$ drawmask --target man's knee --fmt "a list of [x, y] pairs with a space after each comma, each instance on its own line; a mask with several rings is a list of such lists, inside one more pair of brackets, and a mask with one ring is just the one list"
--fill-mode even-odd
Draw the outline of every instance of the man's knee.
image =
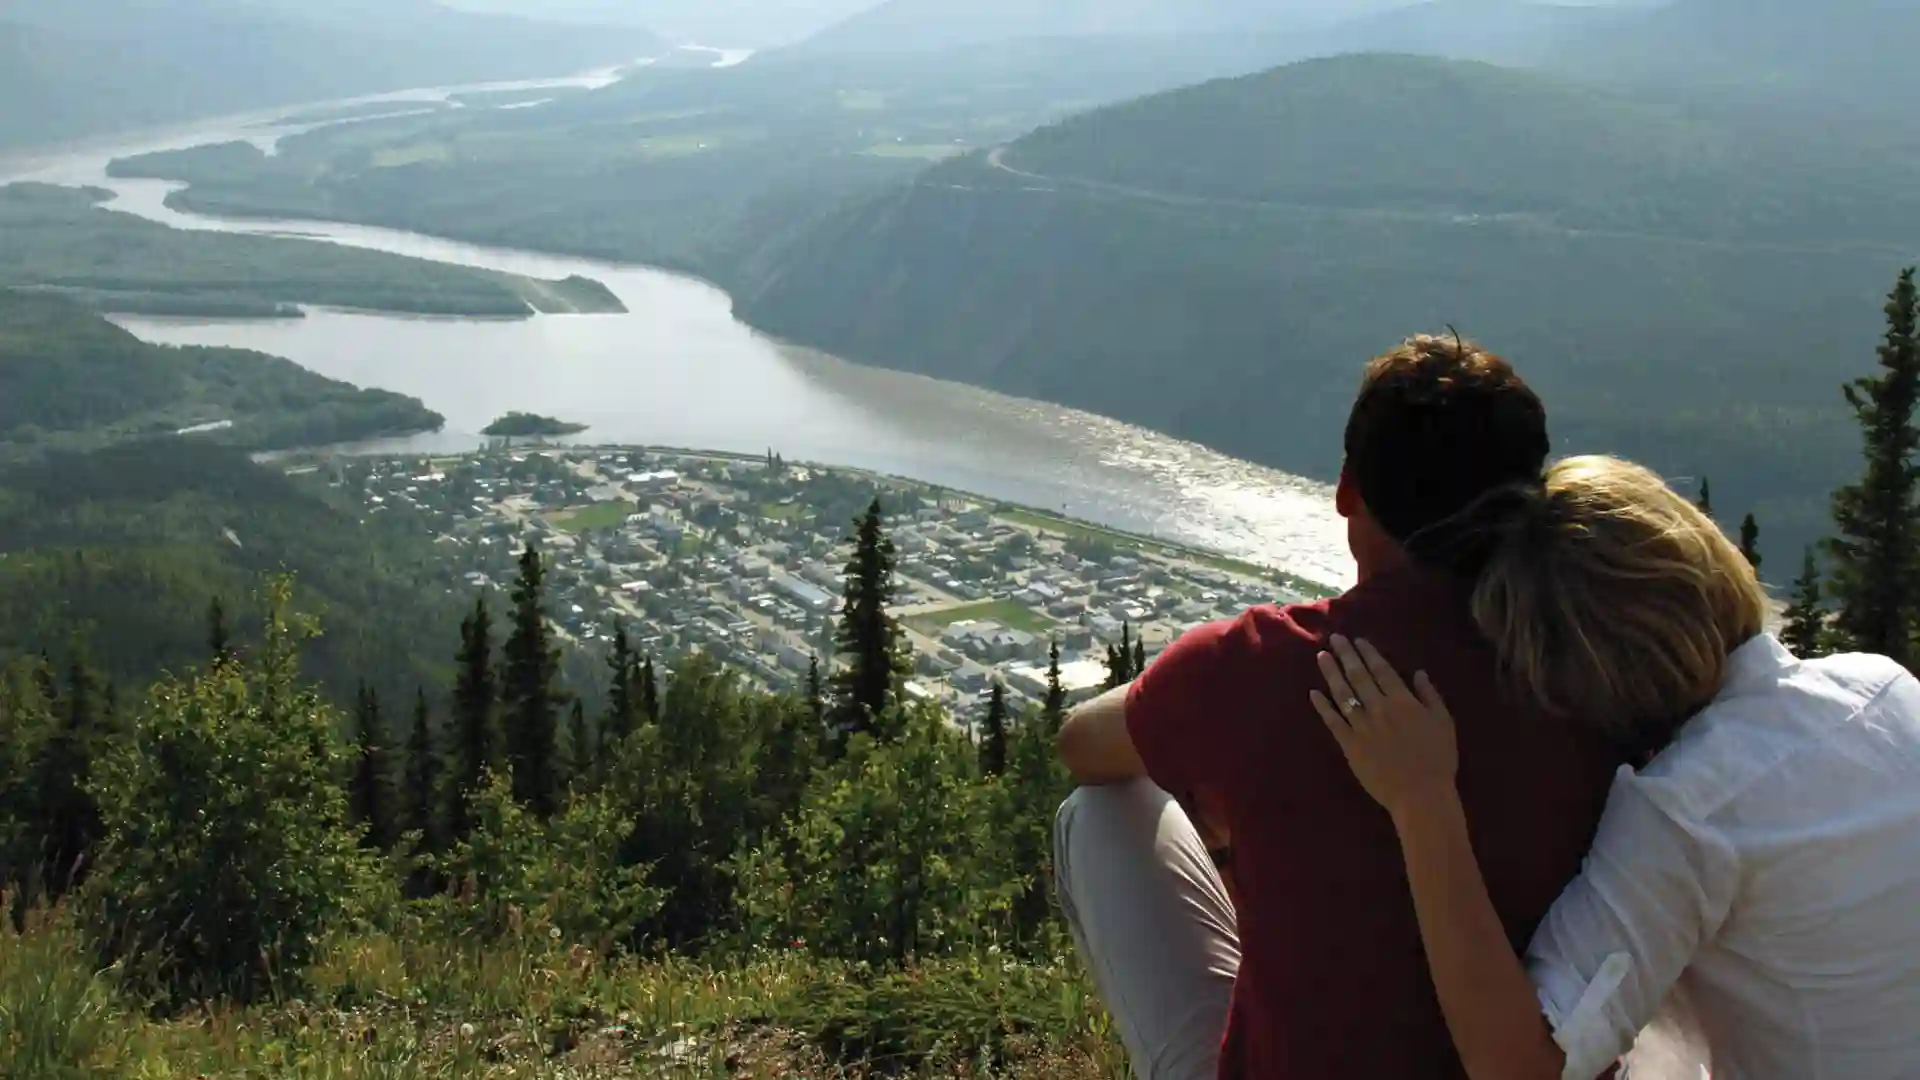
[[1144, 841], [1150, 844], [1170, 796], [1144, 778], [1121, 784], [1082, 787], [1073, 792], [1057, 809], [1054, 822], [1055, 866], [1063, 865], [1074, 841], [1102, 844]]

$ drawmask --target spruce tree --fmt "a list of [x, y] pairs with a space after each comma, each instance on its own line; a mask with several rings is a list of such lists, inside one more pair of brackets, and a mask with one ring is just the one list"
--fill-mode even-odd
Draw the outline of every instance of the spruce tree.
[[1804, 659], [1816, 658], [1827, 654], [1827, 622], [1822, 593], [1822, 580], [1814, 549], [1809, 546], [1805, 552], [1801, 576], [1793, 583], [1791, 600], [1784, 614], [1784, 623], [1780, 636], [1783, 643], [1798, 656]]
[[1136, 637], [1134, 644], [1134, 653], [1131, 674], [1131, 679], [1137, 679], [1144, 674], [1146, 666], [1146, 657], [1144, 641]]
[[576, 697], [571, 704], [568, 726], [568, 774], [571, 783], [582, 788], [591, 777], [598, 757], [586, 716], [583, 702]]
[[823, 686], [818, 656], [810, 656], [807, 680], [807, 701], [816, 725], [824, 725], [826, 713], [825, 691]]
[[1107, 645], [1104, 663], [1108, 673], [1103, 687], [1110, 690], [1125, 685], [1127, 681], [1125, 670], [1130, 661], [1124, 659], [1116, 646]]
[[434, 737], [428, 699], [423, 688], [417, 694], [405, 765], [405, 790], [403, 794], [403, 828], [419, 833], [422, 851], [435, 852], [442, 850], [444, 839], [440, 809], [440, 763]]
[[514, 604], [513, 627], [503, 647], [504, 667], [501, 684], [506, 753], [515, 798], [541, 821], [549, 820], [559, 809], [562, 786], [559, 750], [559, 712], [564, 698], [557, 685], [561, 657], [543, 610], [545, 570], [537, 546], [530, 540], [519, 561], [519, 575], [511, 594]]
[[1846, 648], [1885, 655], [1904, 665], [1910, 664], [1912, 632], [1920, 603], [1917, 593], [1915, 544], [1920, 542], [1920, 507], [1915, 506], [1920, 477], [1912, 462], [1920, 440], [1913, 418], [1920, 393], [1920, 293], [1916, 292], [1913, 269], [1903, 272], [1885, 307], [1889, 328], [1879, 352], [1880, 375], [1862, 378], [1846, 387], [1846, 396], [1862, 427], [1866, 468], [1862, 480], [1835, 493], [1833, 511], [1839, 534], [1828, 542], [1833, 566], [1832, 595], [1836, 603], [1835, 627]]
[[1046, 695], [1041, 719], [1048, 737], [1059, 734], [1066, 714], [1066, 692], [1061, 680], [1059, 643], [1057, 639], [1051, 643]]
[[834, 727], [842, 737], [863, 732], [881, 737], [880, 727], [892, 701], [900, 671], [899, 631], [887, 609], [893, 595], [894, 546], [884, 533], [882, 504], [876, 495], [865, 514], [857, 521], [853, 553], [844, 570], [844, 597], [835, 644], [846, 665], [831, 677], [835, 689]]
[[638, 663], [624, 624], [616, 625], [612, 651], [606, 661], [610, 674], [609, 705], [602, 727], [603, 741], [611, 746], [623, 741], [638, 728], [638, 704], [636, 695], [638, 675]]
[[102, 833], [100, 811], [88, 785], [95, 755], [100, 748], [101, 731], [96, 708], [96, 681], [77, 645], [74, 658], [68, 665], [63, 694], [44, 693], [54, 683], [49, 671], [42, 694], [56, 725], [39, 758], [37, 784], [38, 821], [33, 825], [43, 845], [42, 885], [49, 896], [60, 897], [83, 880], [89, 858]]
[[990, 779], [1004, 774], [1008, 765], [1008, 744], [1009, 728], [1005, 686], [997, 679], [993, 682], [987, 715], [983, 723], [979, 749], [981, 773]]
[[474, 800], [487, 786], [489, 773], [496, 767], [499, 749], [496, 728], [497, 681], [493, 669], [491, 617], [484, 596], [476, 600], [474, 611], [463, 621], [458, 677], [453, 696], [453, 747], [451, 757], [452, 774], [449, 783], [451, 837], [463, 840], [475, 825]]
[[648, 724], [658, 724], [661, 714], [659, 687], [652, 658], [647, 656], [639, 671], [639, 690], [638, 697], [641, 715]]
[[1702, 477], [1698, 497], [1696, 501], [1696, 505], [1700, 511], [1710, 517], [1714, 516], [1709, 478]]
[[1755, 516], [1749, 512], [1742, 522], [1739, 537], [1739, 550], [1756, 572], [1760, 569], [1762, 559], [1757, 546], [1759, 535], [1759, 529]]
[[351, 820], [363, 830], [363, 844], [383, 850], [391, 848], [395, 838], [394, 802], [386, 734], [377, 693], [363, 682], [359, 686], [355, 716], [355, 744], [357, 753], [349, 791]]
[[233, 659], [230, 636], [221, 599], [217, 596], [210, 601], [208, 616], [208, 645], [210, 661], [216, 666], [223, 664]]

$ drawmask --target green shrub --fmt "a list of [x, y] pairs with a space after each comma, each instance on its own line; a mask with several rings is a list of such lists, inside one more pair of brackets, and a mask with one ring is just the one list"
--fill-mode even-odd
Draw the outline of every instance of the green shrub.
[[372, 870], [348, 825], [342, 785], [346, 758], [337, 714], [297, 678], [297, 645], [304, 632], [286, 620], [288, 589], [283, 583], [272, 590], [264, 644], [247, 664], [234, 662], [156, 685], [134, 718], [131, 733], [103, 748], [91, 782], [106, 831], [98, 871], [85, 888], [87, 919], [108, 959], [126, 962], [160, 997], [173, 1002], [225, 995], [244, 1001], [298, 984], [323, 932], [347, 916]]
[[630, 940], [640, 925], [659, 911], [664, 893], [646, 885], [647, 867], [622, 864], [621, 851], [636, 826], [620, 816], [611, 800], [597, 793], [577, 795], [561, 814], [545, 825], [513, 799], [510, 782], [498, 775], [473, 797], [474, 829], [446, 855], [432, 859], [433, 867], [453, 885], [448, 893], [424, 902], [432, 921], [448, 932], [495, 940], [522, 933], [529, 926], [544, 928], [561, 944], [589, 944], [604, 952]]
[[735, 859], [749, 941], [801, 942], [821, 955], [880, 964], [940, 953], [961, 943], [980, 943], [1004, 931], [1022, 880], [1007, 866], [1009, 851], [994, 828], [1004, 796], [1000, 785], [973, 776], [974, 753], [966, 739], [946, 727], [939, 713], [914, 711], [905, 721], [907, 729], [897, 743], [883, 744], [856, 736], [842, 761], [816, 775], [786, 834]]

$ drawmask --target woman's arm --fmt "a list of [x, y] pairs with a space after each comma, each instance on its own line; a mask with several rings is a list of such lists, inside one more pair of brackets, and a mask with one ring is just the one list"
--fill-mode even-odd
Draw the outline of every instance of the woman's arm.
[[1536, 992], [1512, 946], [1493, 905], [1473, 851], [1462, 804], [1450, 788], [1442, 796], [1404, 803], [1393, 810], [1426, 953], [1443, 1011], [1466, 1071], [1473, 1080], [1561, 1080], [1567, 1059], [1544, 1018]]
[[1317, 692], [1311, 698], [1367, 791], [1391, 813], [1398, 833], [1433, 981], [1456, 1048], [1471, 1080], [1561, 1080], [1567, 1062], [1542, 1013], [1537, 995], [1492, 903], [1471, 845], [1465, 814], [1456, 790], [1457, 752], [1451, 717], [1424, 674], [1416, 677], [1420, 720], [1399, 723], [1414, 697], [1372, 646], [1362, 641], [1364, 660], [1343, 637], [1331, 641], [1347, 671], [1324, 653], [1320, 665], [1339, 706]]

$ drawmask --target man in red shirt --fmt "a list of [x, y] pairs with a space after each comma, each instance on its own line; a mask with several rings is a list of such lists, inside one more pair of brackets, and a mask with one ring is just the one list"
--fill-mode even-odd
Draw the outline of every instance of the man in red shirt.
[[[1542, 403], [1505, 361], [1456, 338], [1418, 337], [1369, 364], [1349, 420], [1337, 499], [1360, 575], [1358, 587], [1329, 603], [1263, 608], [1186, 633], [1131, 686], [1082, 705], [1063, 724], [1059, 753], [1082, 787], [1059, 811], [1055, 841], [1056, 884], [1076, 939], [1142, 1080], [1312, 1080], [1464, 1077], [1425, 967], [1422, 945], [1392, 822], [1360, 789], [1308, 698], [1324, 684], [1315, 660], [1333, 634], [1370, 639], [1397, 669], [1427, 671], [1458, 717], [1461, 792], [1487, 883], [1518, 951], [1579, 867], [1596, 827], [1617, 758], [1570, 726], [1531, 709], [1501, 686], [1494, 658], [1471, 622], [1465, 585], [1411, 565], [1405, 542], [1500, 486], [1539, 479], [1550, 449]], [[1216, 869], [1229, 842], [1232, 893]]]

